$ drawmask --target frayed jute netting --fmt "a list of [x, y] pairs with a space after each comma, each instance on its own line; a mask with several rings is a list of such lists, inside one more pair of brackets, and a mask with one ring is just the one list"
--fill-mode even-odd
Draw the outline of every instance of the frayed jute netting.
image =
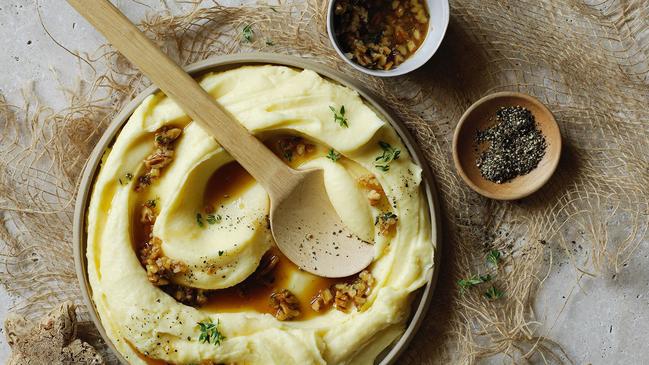
[[[451, 20], [443, 45], [429, 63], [408, 76], [391, 79], [372, 78], [358, 73], [337, 58], [325, 33], [326, 2], [308, 1], [267, 6], [227, 8], [214, 4], [177, 16], [164, 10], [151, 14], [139, 25], [175, 59], [185, 65], [216, 55], [259, 50], [300, 56], [329, 65], [364, 82], [415, 136], [432, 168], [439, 193], [443, 232], [439, 281], [431, 306], [417, 336], [401, 358], [399, 364], [474, 363], [499, 356], [517, 363], [571, 363], [570, 355], [546, 334], [554, 317], [541, 318], [534, 312], [536, 295], [558, 257], [571, 263], [576, 283], [583, 277], [621, 271], [639, 245], [646, 244], [649, 212], [649, 5], [645, 0], [594, 1], [580, 0], [451, 1]], [[84, 83], [67, 90], [69, 105], [56, 111], [27, 94], [24, 106], [0, 105], [0, 206], [3, 223], [0, 227], [0, 281], [18, 301], [14, 311], [34, 318], [68, 299], [79, 304], [85, 315], [72, 254], [72, 221], [76, 191], [86, 159], [114, 114], [149, 82], [109, 46], [94, 52], [77, 54]], [[486, 94], [503, 90], [525, 92], [540, 99], [555, 113], [565, 142], [559, 170], [539, 192], [520, 201], [502, 202], [486, 199], [469, 190], [454, 171], [451, 155], [451, 134], [463, 111], [473, 102]], [[460, 291], [456, 281], [489, 272], [504, 296], [497, 300], [487, 300], [481, 287]], [[107, 353], [89, 321], [82, 328], [84, 336]], [[487, 265], [485, 255], [494, 248], [503, 254], [498, 267]], [[576, 255], [573, 246], [576, 234], [589, 254]], [[254, 32], [252, 42], [245, 42], [241, 29], [249, 24]], [[609, 221], [624, 229], [612, 230]]]

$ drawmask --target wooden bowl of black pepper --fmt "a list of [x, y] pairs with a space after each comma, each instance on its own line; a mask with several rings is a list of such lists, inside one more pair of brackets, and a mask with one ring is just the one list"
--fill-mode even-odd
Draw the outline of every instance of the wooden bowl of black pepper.
[[485, 197], [500, 200], [514, 200], [526, 197], [540, 189], [550, 178], [556, 169], [559, 161], [562, 147], [560, 130], [552, 113], [546, 106], [536, 99], [528, 95], [516, 92], [498, 92], [484, 97], [473, 104], [462, 116], [455, 130], [453, 141], [453, 159], [458, 173], [471, 188]]

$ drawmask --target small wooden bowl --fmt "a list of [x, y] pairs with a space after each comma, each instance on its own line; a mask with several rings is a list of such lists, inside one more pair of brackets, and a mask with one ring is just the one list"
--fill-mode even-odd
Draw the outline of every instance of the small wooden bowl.
[[[473, 104], [462, 116], [455, 130], [452, 147], [455, 166], [459, 174], [470, 187], [480, 194], [489, 198], [500, 200], [514, 200], [528, 196], [536, 191], [547, 182], [554, 172], [559, 162], [562, 146], [560, 131], [552, 112], [543, 104], [531, 96], [515, 92], [499, 92], [484, 97]], [[521, 106], [531, 111], [537, 123], [537, 127], [546, 138], [547, 148], [544, 156], [536, 168], [526, 175], [520, 176], [501, 184], [497, 184], [483, 178], [476, 164], [476, 160], [481, 152], [485, 150], [487, 146], [483, 145], [478, 147], [475, 142], [475, 137], [478, 130], [483, 130], [493, 125], [496, 112], [499, 108], [509, 106]]]

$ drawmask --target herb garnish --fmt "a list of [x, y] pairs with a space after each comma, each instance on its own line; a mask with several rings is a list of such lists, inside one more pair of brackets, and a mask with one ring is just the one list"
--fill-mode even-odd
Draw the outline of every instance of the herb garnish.
[[223, 250], [219, 250], [218, 253], [219, 256], [221, 256], [225, 253], [224, 252]]
[[247, 24], [249, 25], [244, 26], [243, 31], [242, 29], [243, 38], [249, 43], [253, 42], [252, 41], [253, 36], [254, 32], [251, 27], [251, 25]]
[[197, 213], [196, 216], [196, 221], [199, 227], [204, 227], [203, 218], [201, 213]]
[[341, 155], [341, 154], [337, 152], [333, 149], [330, 149], [327, 156], [326, 157], [334, 162], [336, 162], [340, 159]]
[[338, 112], [333, 106], [329, 106], [330, 110], [334, 113], [334, 121], [337, 123], [342, 127], [347, 128], [348, 126], [348, 121], [346, 117], [345, 116], [345, 108], [343, 104]]
[[211, 225], [218, 223], [220, 223], [222, 219], [221, 215], [208, 214], [206, 219], [207, 223], [208, 223]]
[[390, 167], [389, 164], [393, 161], [399, 159], [401, 151], [397, 148], [393, 148], [389, 143], [383, 141], [379, 141], [379, 145], [383, 151], [381, 155], [375, 158], [374, 166], [383, 171], [388, 171]]
[[283, 151], [283, 158], [288, 161], [291, 162], [293, 157], [293, 154], [291, 150], [287, 150]]
[[379, 223], [379, 221], [385, 222], [392, 218], [397, 219], [398, 219], [398, 216], [395, 214], [391, 212], [386, 212], [378, 215], [375, 220], [375, 225]]
[[487, 274], [488, 275], [474, 275], [471, 277], [467, 279], [462, 279], [457, 282], [460, 287], [460, 292], [463, 293], [467, 289], [482, 283], [487, 282], [491, 280], [491, 275]]
[[491, 264], [497, 268], [500, 260], [501, 255], [500, 251], [496, 250], [491, 250], [486, 257], [487, 262]]
[[132, 180], [133, 178], [133, 174], [131, 173], [126, 173], [125, 176], [128, 181]]
[[492, 300], [501, 298], [504, 294], [504, 292], [503, 292], [495, 287], [496, 286], [491, 286], [493, 287], [489, 288], [485, 295], [488, 299], [492, 299]]
[[200, 330], [199, 343], [209, 343], [215, 345], [220, 345], [222, 341], [227, 338], [219, 331], [218, 326], [221, 322], [217, 320], [216, 325], [211, 319], [208, 321], [198, 323], [198, 324]]
[[146, 201], [144, 205], [150, 208], [155, 208], [157, 204], [157, 199], [159, 198], [154, 198], [156, 199], [151, 199]]

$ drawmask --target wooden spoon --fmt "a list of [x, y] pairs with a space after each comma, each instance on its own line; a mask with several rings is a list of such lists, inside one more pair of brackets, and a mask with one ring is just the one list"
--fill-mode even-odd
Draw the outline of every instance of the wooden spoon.
[[67, 0], [72, 6], [106, 37], [108, 41], [157, 85], [164, 93], [170, 97], [197, 123], [217, 140], [265, 189], [269, 195], [271, 204], [270, 219], [272, 234], [280, 250], [293, 262], [302, 269], [317, 275], [327, 277], [344, 277], [359, 272], [372, 262], [374, 250], [370, 242], [374, 237], [358, 237], [344, 225], [331, 203], [324, 186], [322, 170], [297, 171], [287, 166], [262, 143], [252, 135], [186, 73], [143, 34], [114, 6], [107, 0]]

